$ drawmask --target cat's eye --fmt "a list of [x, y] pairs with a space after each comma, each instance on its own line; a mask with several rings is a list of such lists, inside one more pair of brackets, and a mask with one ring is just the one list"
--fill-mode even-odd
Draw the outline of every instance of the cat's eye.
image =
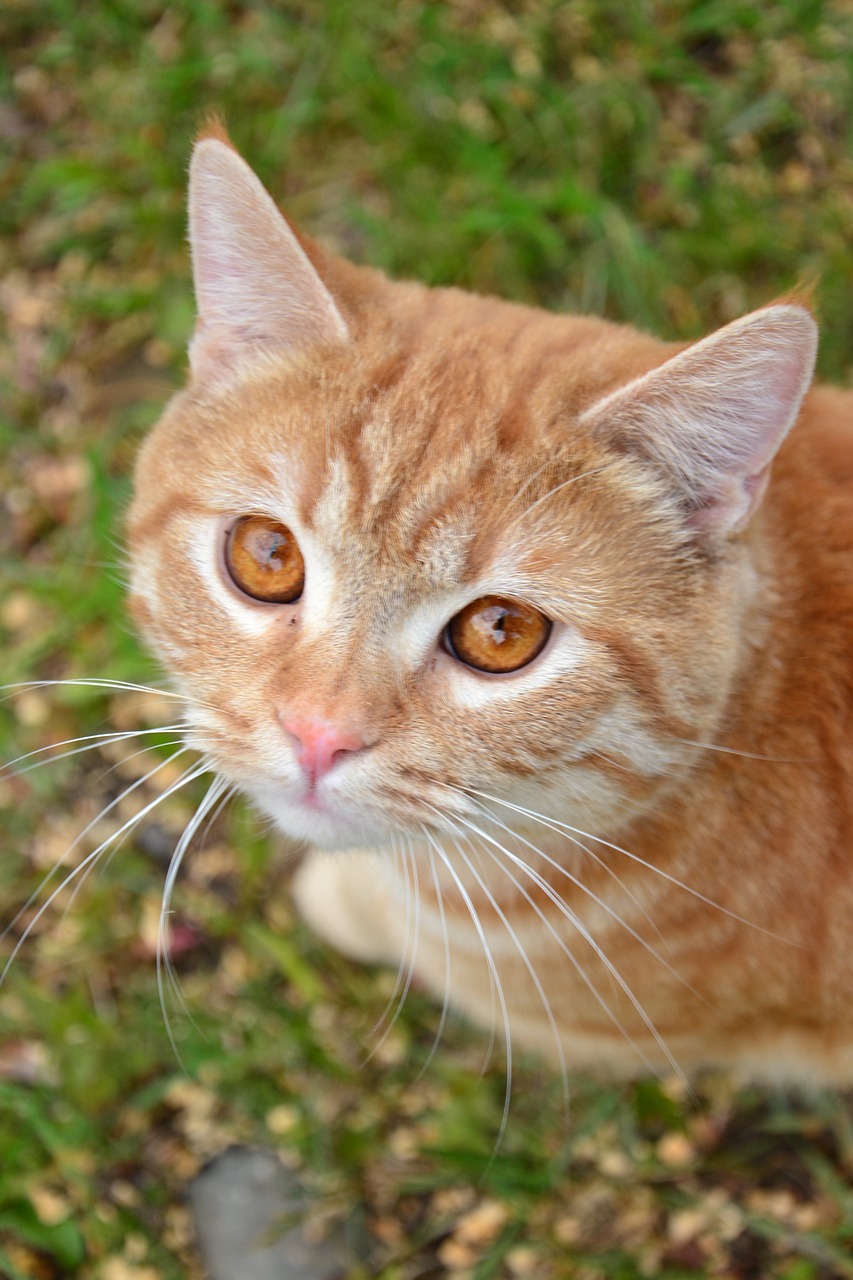
[[530, 606], [501, 596], [487, 595], [472, 602], [451, 619], [447, 627], [446, 638], [448, 648], [460, 661], [476, 669], [495, 674], [506, 674], [527, 665], [541, 652], [550, 634], [551, 623], [542, 613]]
[[286, 526], [270, 518], [261, 516], [248, 516], [237, 520], [228, 533], [225, 551], [226, 566], [233, 581], [242, 592], [257, 600], [274, 603], [291, 603], [302, 594], [305, 578], [305, 569], [303, 557], [293, 534]]

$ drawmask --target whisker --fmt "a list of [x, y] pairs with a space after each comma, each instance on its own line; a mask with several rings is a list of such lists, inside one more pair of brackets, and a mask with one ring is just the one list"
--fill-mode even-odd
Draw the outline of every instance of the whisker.
[[57, 687], [90, 688], [147, 693], [172, 698], [183, 701], [195, 701], [188, 696], [172, 690], [104, 677], [86, 678], [47, 679], [15, 682], [0, 686], [0, 693], [8, 692], [8, 697], [2, 700], [7, 701], [18, 692], [35, 688], [52, 688]]
[[[409, 949], [409, 943], [411, 923], [411, 890], [408, 866], [403, 857], [402, 846], [398, 843], [396, 834], [392, 833], [392, 853], [395, 871], [399, 870], [402, 874], [405, 886], [406, 910], [403, 945], [393, 987], [383, 1010], [368, 1034], [370, 1038], [381, 1035], [367, 1056], [364, 1062], [370, 1062], [387, 1037], [399, 1014], [401, 1005], [398, 998], [403, 982], [406, 954]], [[396, 1011], [386, 1027], [385, 1023], [396, 1003]]]
[[442, 889], [436, 867], [434, 850], [430, 844], [428, 852], [431, 876], [436, 898], [441, 926], [444, 949], [444, 991], [439, 1023], [428, 1054], [418, 1075], [418, 1080], [426, 1073], [439, 1047], [449, 1014], [450, 998], [451, 960], [450, 942]]
[[147, 782], [163, 768], [175, 761], [188, 748], [182, 747], [169, 757], [158, 762], [156, 766], [142, 777], [135, 780], [101, 810], [78, 834], [55, 865], [42, 879], [40, 883], [12, 919], [0, 933], [1, 942], [15, 926], [24, 914], [42, 894], [63, 865], [68, 857], [96, 825], [132, 793]]
[[42, 688], [87, 688], [144, 693], [178, 700], [215, 711], [220, 710], [214, 705], [171, 689], [162, 688], [104, 677], [88, 678], [48, 679], [18, 682], [0, 685], [0, 693], [6, 693], [6, 698], [0, 698], [0, 703], [8, 701], [21, 691]]
[[237, 788], [231, 785], [222, 795], [216, 806], [210, 813], [203, 833], [201, 837], [201, 846], [204, 847], [209, 836], [212, 827], [224, 808], [237, 794]]
[[[165, 966], [170, 983], [181, 1010], [188, 1019], [193, 1027], [204, 1039], [208, 1039], [200, 1030], [196, 1021], [189, 1008], [180, 986], [179, 978], [171, 961], [171, 952], [167, 949], [165, 956]], [[219, 798], [215, 803], [213, 809], [208, 811], [208, 820], [206, 828], [201, 837], [202, 846], [206, 838], [211, 824], [220, 810], [236, 793], [236, 787], [226, 785]], [[160, 939], [160, 921], [158, 921], [158, 948]], [[164, 883], [164, 896], [166, 891]], [[170, 858], [170, 870], [172, 864]]]
[[[81, 889], [94, 869], [94, 865], [88, 868], [75, 887], [63, 912], [62, 918], [63, 920], [73, 905]], [[120, 847], [115, 845], [106, 856], [102, 869], [106, 871]], [[163, 763], [170, 763], [183, 753], [183, 749], [174, 753]], [[125, 763], [129, 760], [133, 759], [135, 755], [142, 754], [145, 749], [132, 754], [124, 759], [121, 763]], [[120, 803], [130, 794], [129, 789], [125, 789], [119, 798]], [[102, 810], [95, 821], [101, 820], [106, 811]], [[173, 742], [165, 745], [172, 746], [179, 746], [180, 742]], [[76, 837], [75, 844], [80, 837]]]
[[544, 471], [553, 464], [553, 459], [549, 457], [533, 472], [529, 475], [505, 505], [504, 512], [508, 511], [523, 495], [527, 490]]
[[503, 1110], [497, 1145], [499, 1146], [507, 1127], [511, 1097], [513, 1070], [512, 1047], [508, 1008], [494, 959], [484, 930], [473, 902], [470, 896], [442, 846], [437, 843], [426, 824], [420, 824], [422, 833], [428, 842], [433, 847], [452, 878], [461, 896], [479, 938], [501, 1009], [505, 1035], [506, 1069], [506, 1084]]
[[[575, 836], [557, 826], [550, 820], [538, 815], [537, 819], [540, 824], [569, 842], [579, 849], [612, 878], [646, 920], [665, 947], [667, 944], [658, 926], [637, 898], [614, 869], [602, 858]], [[516, 839], [521, 840], [579, 888], [588, 893], [593, 893], [565, 868], [504, 824], [481, 804], [476, 804], [477, 810], [501, 827]], [[606, 911], [610, 911], [608, 904], [596, 897], [595, 901]]]
[[[564, 1100], [568, 1103], [569, 1090], [567, 1069], [562, 1042], [550, 1002], [534, 967], [527, 954], [526, 950], [517, 933], [483, 879], [475, 870], [471, 861], [463, 851], [458, 841], [454, 837], [454, 846], [487, 899], [506, 930], [533, 982], [543, 1006], [553, 1036], [559, 1064], [564, 1096]], [[461, 836], [471, 848], [475, 848], [466, 833], [460, 832]], [[498, 860], [492, 855], [494, 861]]]
[[[171, 898], [174, 887], [184, 856], [199, 826], [213, 807], [230, 789], [229, 785], [223, 778], [216, 776], [184, 830], [171, 858], [164, 885], [158, 924], [156, 952], [156, 964], [157, 986], [163, 1018], [170, 1044], [177, 1060], [183, 1067], [183, 1063], [174, 1035], [165, 998], [164, 973], [168, 974], [177, 998], [186, 1011], [186, 1006], [171, 962], [169, 921]], [[210, 771], [210, 766], [207, 762], [196, 776]]]
[[[406, 922], [404, 940], [398, 972], [402, 987], [398, 996], [394, 1013], [383, 1037], [383, 1041], [399, 1017], [411, 984], [417, 943], [418, 915], [419, 904], [414, 879], [415, 869], [411, 854], [401, 840], [399, 845], [400, 863], [403, 873], [406, 889]], [[409, 962], [406, 969], [407, 955]], [[406, 978], [402, 980], [405, 972]]]
[[[112, 743], [125, 741], [138, 736], [177, 732], [186, 727], [183, 723], [158, 727], [114, 732], [98, 735], [88, 735], [51, 743], [24, 754], [11, 761], [0, 766], [0, 775], [14, 771], [14, 776], [23, 776], [44, 765], [68, 758]], [[77, 743], [88, 744], [36, 762], [23, 769], [17, 768], [22, 762]]]
[[[440, 1024], [441, 1029], [446, 1018], [450, 1003], [450, 973], [451, 957], [449, 933], [443, 896], [434, 857], [434, 845], [431, 841], [427, 846], [438, 900], [440, 917], [443, 923], [445, 971], [445, 995]], [[491, 966], [488, 970], [490, 994], [491, 1017], [489, 1028], [489, 1037], [479, 1078], [484, 1078], [495, 1051], [498, 1002], [496, 982]]]
[[91, 852], [75, 867], [68, 874], [41, 905], [14, 946], [11, 953], [0, 972], [0, 987], [5, 980], [10, 968], [29, 935], [62, 891], [78, 876], [85, 873], [100, 857], [104, 850], [130, 830], [160, 803], [181, 788], [210, 770], [205, 764], [185, 774], [179, 780], [158, 796]]
[[412, 985], [417, 958], [420, 935], [420, 915], [421, 911], [420, 890], [417, 863], [410, 839], [407, 848], [402, 849], [404, 861], [408, 861], [411, 868], [411, 878], [414, 907], [411, 945], [409, 951], [409, 962], [408, 971], [404, 987], [391, 1025], [392, 1027], [402, 1010]]
[[[699, 1000], [707, 1004], [705, 1000], [672, 966], [649, 942], [624, 920], [614, 908], [554, 859], [481, 807], [481, 811], [487, 819], [495, 823], [504, 831], [540, 857], [549, 865], [592, 900], [633, 938], [677, 980]], [[585, 851], [609, 871], [605, 864], [581, 844], [566, 833], [559, 833]], [[616, 876], [617, 881], [641, 911], [634, 894], [633, 896]], [[649, 919], [648, 914], [643, 910], [644, 916]]]
[[596, 836], [554, 818], [546, 818], [532, 810], [470, 787], [470, 794], [477, 795], [528, 817], [545, 825], [551, 824], [563, 830], [592, 841], [623, 855], [632, 861], [652, 871], [668, 882], [729, 917], [775, 940], [793, 946], [801, 945], [786, 938], [754, 922], [708, 897], [663, 869], [647, 861], [638, 855], [601, 837]]
[[539, 498], [513, 519], [513, 524], [526, 518], [543, 503], [560, 491], [571, 485], [591, 476], [598, 474], [606, 470], [612, 464], [606, 463], [595, 468], [590, 469], [575, 476], [570, 477], [566, 480], [555, 486]]
[[[399, 992], [394, 1013], [383, 1034], [375, 1047], [374, 1053], [387, 1038], [399, 1018], [410, 990], [414, 976], [420, 931], [420, 896], [417, 866], [410, 840], [409, 849], [400, 844], [400, 861], [405, 879], [407, 907], [405, 935], [394, 991], [385, 1014]], [[409, 961], [405, 981], [400, 988], [408, 952]]]
[[[512, 853], [487, 833], [467, 819], [460, 819], [464, 824], [504, 854], [542, 890], [591, 948], [604, 967], [631, 1003], [678, 1077], [689, 1087], [686, 1077], [636, 994], [606, 954], [589, 929], [546, 880], [522, 859]], [[652, 1067], [632, 1036], [625, 1031], [617, 1019], [616, 1024], [629, 1041], [640, 1053], [646, 1065]], [[610, 1009], [611, 1018], [616, 1018]], [[602, 1007], [608, 1009], [605, 1002]]]
[[818, 763], [817, 759], [781, 757], [777, 757], [719, 745], [680, 738], [676, 740], [685, 745], [696, 747], [704, 750], [728, 754], [743, 758], [774, 763], [802, 765]]

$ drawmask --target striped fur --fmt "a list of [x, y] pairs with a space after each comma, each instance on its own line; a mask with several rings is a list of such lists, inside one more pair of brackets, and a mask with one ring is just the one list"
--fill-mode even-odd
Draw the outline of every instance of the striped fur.
[[[721, 1062], [749, 1075], [840, 1081], [853, 1079], [852, 965], [846, 939], [853, 915], [848, 808], [853, 801], [849, 620], [853, 608], [852, 397], [808, 388], [814, 357], [815, 323], [797, 301], [781, 301], [686, 349], [595, 319], [558, 316], [456, 291], [395, 282], [337, 259], [286, 224], [225, 138], [200, 141], [194, 161], [191, 215], [199, 316], [189, 385], [172, 402], [141, 452], [129, 525], [137, 619], [193, 709], [191, 740], [291, 836], [312, 846], [295, 880], [301, 909], [321, 933], [350, 954], [402, 964], [478, 1022], [505, 1022], [508, 1037], [568, 1062], [620, 1071]], [[509, 676], [489, 676], [460, 664], [441, 640], [450, 617], [486, 593], [527, 601], [553, 621], [542, 655]], [[293, 530], [306, 562], [305, 594], [290, 606], [251, 601], [230, 582], [222, 556], [228, 526], [247, 514], [267, 515]], [[365, 744], [332, 768], [309, 802], [286, 719], [328, 720]]]

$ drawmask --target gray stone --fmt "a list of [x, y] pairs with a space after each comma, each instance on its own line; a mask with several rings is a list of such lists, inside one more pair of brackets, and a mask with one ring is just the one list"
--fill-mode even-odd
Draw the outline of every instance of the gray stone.
[[311, 1200], [296, 1176], [287, 1170], [272, 1151], [233, 1147], [206, 1166], [190, 1185], [190, 1198], [200, 1249], [210, 1280], [341, 1280], [350, 1273], [356, 1262], [343, 1229], [334, 1230], [323, 1241], [305, 1240], [301, 1224]]

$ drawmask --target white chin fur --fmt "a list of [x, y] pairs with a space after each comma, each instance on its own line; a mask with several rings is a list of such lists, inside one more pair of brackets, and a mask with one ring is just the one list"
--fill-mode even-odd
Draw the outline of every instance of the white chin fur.
[[307, 842], [318, 849], [339, 850], [360, 846], [379, 847], [389, 844], [390, 834], [388, 828], [372, 822], [362, 815], [328, 812], [311, 809], [297, 799], [288, 797], [272, 787], [252, 788], [249, 793], [259, 808], [271, 818], [282, 832], [293, 839]]

